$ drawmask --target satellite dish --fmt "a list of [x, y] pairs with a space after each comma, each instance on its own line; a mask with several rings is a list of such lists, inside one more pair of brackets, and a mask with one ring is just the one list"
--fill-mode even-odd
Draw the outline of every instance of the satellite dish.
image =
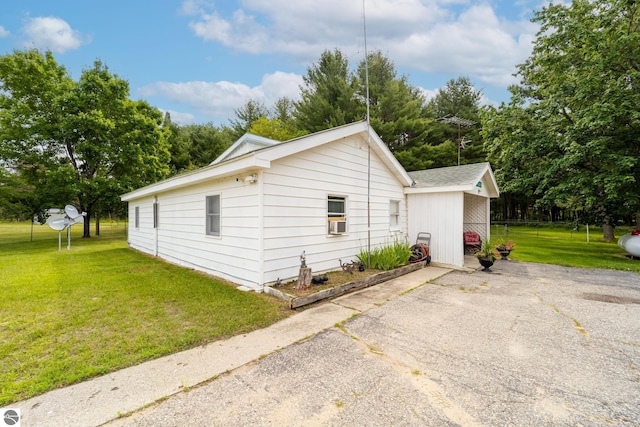
[[54, 219], [50, 221], [47, 221], [47, 223], [52, 230], [61, 231], [68, 227], [70, 225], [67, 219], [65, 218], [57, 218], [59, 219]]
[[77, 223], [84, 223], [84, 216], [86, 216], [86, 212], [79, 213], [77, 209], [72, 205], [66, 205], [64, 209], [64, 215], [62, 218], [59, 213], [57, 217], [50, 216], [47, 220], [49, 227], [59, 232], [58, 241], [59, 239], [59, 251], [61, 247], [61, 231], [67, 229], [67, 249], [70, 249], [71, 240], [71, 234], [70, 232], [71, 226]]
[[64, 210], [65, 210], [66, 215], [70, 218], [73, 219], [79, 216], [81, 216], [80, 215], [77, 209], [72, 205], [66, 205]]

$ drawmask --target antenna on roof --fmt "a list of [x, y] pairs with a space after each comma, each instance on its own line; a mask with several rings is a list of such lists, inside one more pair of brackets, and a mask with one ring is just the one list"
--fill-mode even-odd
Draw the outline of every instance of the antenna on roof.
[[460, 155], [461, 149], [465, 149], [467, 145], [473, 141], [465, 139], [465, 137], [461, 136], [461, 126], [469, 127], [475, 125], [476, 122], [466, 119], [455, 116], [448, 115], [436, 120], [443, 123], [458, 125], [458, 141], [457, 145], [458, 151], [458, 167], [460, 164]]

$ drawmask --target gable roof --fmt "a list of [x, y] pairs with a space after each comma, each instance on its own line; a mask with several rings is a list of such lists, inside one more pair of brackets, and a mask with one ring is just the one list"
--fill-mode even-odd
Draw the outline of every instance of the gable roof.
[[277, 144], [282, 142], [248, 133], [246, 133], [213, 161], [209, 165], [213, 165], [250, 152]]
[[120, 200], [128, 201], [187, 186], [213, 179], [241, 173], [252, 170], [269, 168], [272, 161], [349, 137], [358, 136], [364, 145], [368, 143], [371, 149], [404, 186], [410, 186], [414, 183], [412, 179], [373, 129], [364, 120], [311, 134], [288, 141], [282, 142], [247, 134], [241, 138], [209, 165], [197, 170], [175, 176], [122, 195]]
[[476, 194], [478, 182], [483, 183], [489, 196], [495, 198], [499, 196], [499, 190], [491, 167], [488, 162], [479, 163], [409, 172], [409, 174], [415, 182], [414, 186], [410, 189], [405, 190], [406, 193], [421, 193], [440, 192], [461, 191]]

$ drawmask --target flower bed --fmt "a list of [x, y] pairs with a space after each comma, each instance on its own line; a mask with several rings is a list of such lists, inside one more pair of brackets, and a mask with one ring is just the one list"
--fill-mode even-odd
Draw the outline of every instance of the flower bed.
[[416, 263], [403, 266], [392, 270], [372, 274], [366, 270], [363, 278], [361, 275], [359, 279], [349, 281], [345, 283], [331, 284], [324, 284], [323, 289], [318, 290], [318, 287], [310, 286], [306, 294], [298, 295], [294, 295], [290, 293], [291, 286], [277, 289], [270, 287], [265, 287], [264, 292], [289, 301], [289, 305], [291, 309], [298, 308], [325, 299], [336, 297], [346, 293], [372, 286], [380, 283], [420, 269], [424, 267], [424, 263]]

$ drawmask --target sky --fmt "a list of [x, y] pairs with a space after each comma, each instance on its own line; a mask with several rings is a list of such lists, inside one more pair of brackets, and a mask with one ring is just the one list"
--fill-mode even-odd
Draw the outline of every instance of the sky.
[[399, 75], [405, 75], [412, 86], [420, 88], [429, 99], [451, 79], [467, 76], [483, 95], [483, 103], [496, 105], [509, 100], [508, 86], [517, 82], [515, 70], [530, 54], [538, 26], [529, 20], [545, 3], [541, 0], [493, 0], [481, 1], [447, 0], [113, 0], [107, 2], [93, 2], [85, 0], [2, 0], [0, 7], [0, 55], [33, 48], [52, 51], [56, 60], [77, 81], [83, 70], [91, 68], [97, 59], [109, 67], [110, 72], [128, 81], [131, 99], [143, 99], [161, 110], [170, 112], [173, 121], [181, 124], [200, 123], [226, 124], [237, 116], [234, 111], [253, 99], [270, 108], [278, 98], [287, 97], [297, 100], [308, 68], [318, 61], [323, 51], [338, 49], [348, 58], [352, 70], [363, 60], [365, 51], [379, 51], [393, 62]]

